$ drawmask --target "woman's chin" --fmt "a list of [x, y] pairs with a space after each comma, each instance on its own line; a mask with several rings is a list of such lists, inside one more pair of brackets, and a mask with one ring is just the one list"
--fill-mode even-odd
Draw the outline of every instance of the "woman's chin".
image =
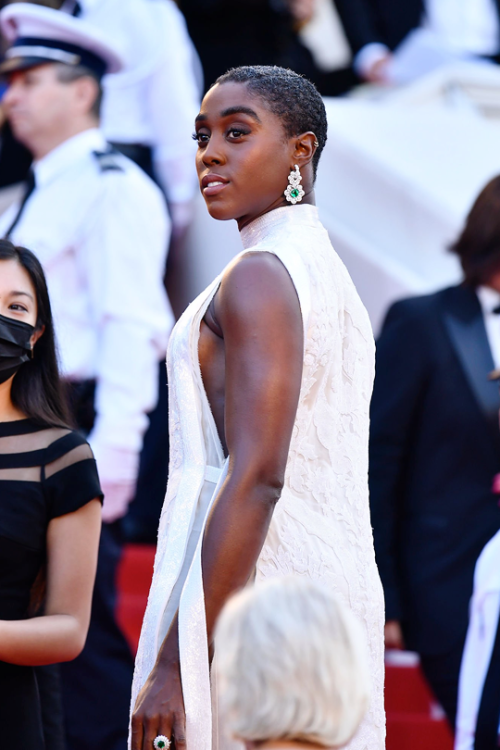
[[234, 211], [228, 206], [216, 201], [206, 201], [207, 208], [210, 215], [214, 219], [223, 221], [235, 219], [236, 217]]

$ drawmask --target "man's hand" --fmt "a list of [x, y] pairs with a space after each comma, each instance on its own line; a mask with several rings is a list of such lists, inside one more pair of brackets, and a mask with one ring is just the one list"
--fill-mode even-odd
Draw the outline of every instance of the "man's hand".
[[112, 523], [121, 518], [126, 514], [128, 507], [134, 496], [136, 485], [136, 481], [108, 482], [102, 479], [101, 484], [101, 488], [105, 497], [102, 512], [102, 520], [106, 523]]
[[385, 644], [385, 649], [395, 649], [402, 650], [405, 648], [402, 630], [399, 622], [395, 620], [386, 621], [384, 630]]
[[388, 82], [388, 65], [391, 63], [392, 55], [388, 54], [378, 59], [365, 70], [363, 76], [365, 80], [371, 83], [382, 84]]
[[316, 0], [288, 0], [289, 9], [296, 23], [301, 27], [307, 24], [313, 17], [316, 5]]
[[159, 735], [163, 735], [172, 740], [175, 750], [186, 750], [185, 712], [182, 692], [179, 659], [164, 664], [157, 662], [149, 677], [138, 696], [132, 716], [131, 729], [131, 750], [152, 750], [154, 739]]
[[136, 483], [139, 467], [139, 452], [135, 450], [124, 449], [111, 446], [93, 432], [88, 439], [94, 454], [99, 474], [101, 486], [104, 496], [104, 503], [102, 513], [103, 522], [112, 523], [125, 515], [129, 504], [133, 499], [136, 487]]

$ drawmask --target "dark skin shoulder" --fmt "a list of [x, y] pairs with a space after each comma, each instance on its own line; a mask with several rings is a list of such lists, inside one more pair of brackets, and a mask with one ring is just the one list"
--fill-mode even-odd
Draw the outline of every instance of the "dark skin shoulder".
[[[226, 456], [229, 452], [227, 447], [225, 423], [226, 363], [225, 334], [229, 337], [231, 348], [235, 343], [234, 338], [240, 343], [238, 338], [233, 336], [233, 327], [237, 320], [232, 314], [235, 308], [235, 303], [244, 288], [251, 296], [254, 292], [248, 292], [249, 285], [258, 286], [269, 282], [271, 294], [273, 289], [283, 286], [282, 291], [290, 297], [288, 301], [291, 309], [298, 304], [297, 295], [287, 271], [277, 257], [267, 253], [249, 253], [238, 260], [238, 268], [232, 267], [209, 305], [201, 325], [198, 350], [201, 373], [205, 389], [223, 449]], [[256, 308], [260, 301], [254, 296], [255, 325], [259, 326], [259, 316], [267, 311]], [[251, 365], [258, 369], [261, 362], [254, 361], [250, 352]]]
[[[200, 353], [200, 364], [204, 381], [212, 386], [215, 394], [224, 392], [226, 398], [210, 403], [218, 422], [223, 421], [222, 443], [226, 445], [230, 459], [229, 476], [209, 519], [203, 547], [204, 581], [209, 594], [206, 602], [209, 643], [215, 620], [223, 604], [233, 591], [246, 583], [252, 572], [266, 536], [273, 509], [281, 494], [293, 426], [297, 409], [303, 366], [303, 325], [296, 291], [288, 273], [277, 257], [267, 253], [251, 253], [240, 258], [228, 271], [214, 300], [213, 316], [222, 333], [223, 352], [219, 352], [219, 358], [204, 360]], [[246, 548], [242, 560], [242, 542]]]
[[[282, 490], [290, 442], [298, 404], [303, 366], [303, 324], [296, 290], [287, 271], [278, 258], [268, 253], [246, 253], [228, 268], [200, 329], [199, 356], [203, 381], [222, 443], [230, 458], [228, 475], [209, 516], [203, 541], [202, 560], [208, 641], [211, 646], [216, 618], [230, 595], [245, 585], [251, 576], [265, 540], [273, 512]], [[175, 748], [179, 750], [185, 747], [185, 720], [180, 676], [177, 617], [175, 618], [160, 650], [156, 664], [137, 700], [132, 722], [132, 750], [149, 749], [158, 733], [175, 737]]]

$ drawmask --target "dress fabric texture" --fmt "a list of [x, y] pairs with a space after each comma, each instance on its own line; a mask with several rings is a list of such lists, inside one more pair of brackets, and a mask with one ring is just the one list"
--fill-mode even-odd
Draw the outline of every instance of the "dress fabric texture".
[[[48, 525], [52, 519], [77, 510], [96, 497], [102, 499], [96, 465], [90, 447], [78, 433], [67, 429], [45, 427], [27, 419], [18, 421], [0, 423], [0, 620], [21, 620], [31, 616], [32, 588], [46, 561], [46, 538]], [[20, 750], [43, 750], [45, 743], [42, 726], [40, 693], [35, 668], [28, 666], [17, 666], [0, 661], [0, 746]]]
[[[374, 373], [374, 343], [369, 319], [346, 269], [332, 247], [314, 206], [303, 205], [276, 209], [251, 223], [241, 232], [245, 252], [271, 252], [281, 260], [294, 282], [301, 308], [305, 333], [302, 383], [285, 476], [285, 484], [255, 569], [256, 584], [269, 577], [296, 575], [321, 581], [343, 600], [363, 624], [368, 643], [372, 684], [372, 704], [348, 750], [382, 750], [385, 744], [383, 636], [384, 614], [383, 594], [374, 555], [368, 496], [368, 449], [369, 409]], [[201, 537], [207, 514], [228, 469], [202, 382], [198, 356], [199, 329], [202, 318], [221, 281], [220, 275], [187, 309], [174, 330], [168, 352], [171, 457], [170, 476], [160, 524], [155, 570], [137, 656], [131, 706], [155, 663], [156, 656], [175, 613], [179, 610], [179, 643], [186, 718], [187, 743], [190, 750], [220, 750], [226, 742], [217, 732], [212, 710], [201, 564]]]

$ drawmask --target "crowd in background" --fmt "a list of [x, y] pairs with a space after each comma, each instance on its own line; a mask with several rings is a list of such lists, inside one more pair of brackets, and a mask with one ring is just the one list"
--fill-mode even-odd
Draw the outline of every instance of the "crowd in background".
[[[69, 151], [62, 157], [65, 167], [75, 158], [75, 171], [51, 194], [35, 161], [51, 153], [33, 133], [24, 134], [14, 111], [23, 107], [11, 79], [5, 78], [0, 149], [0, 185], [8, 196], [19, 182], [36, 180], [0, 220], [0, 234], [19, 244], [47, 246], [45, 259], [57, 309], [78, 322], [78, 299], [92, 310], [94, 331], [69, 325], [60, 347], [74, 411], [96, 454], [106, 500], [103, 518], [109, 533], [107, 561], [101, 560], [103, 586], [94, 593], [94, 617], [102, 620], [83, 655], [67, 668], [68, 750], [125, 750], [133, 660], [115, 622], [116, 593], [114, 579], [124, 540], [154, 543], [168, 473], [167, 378], [164, 362], [169, 331], [188, 300], [182, 297], [183, 248], [197, 190], [191, 133], [202, 95], [229, 68], [242, 65], [280, 65], [312, 79], [323, 96], [346, 95], [359, 84], [388, 85], [397, 78], [397, 50], [410, 42], [441, 50], [444, 58], [500, 62], [500, 6], [496, 0], [451, 2], [415, 0], [395, 4], [387, 0], [335, 0], [335, 11], [353, 55], [335, 68], [321, 64], [319, 50], [304, 32], [316, 15], [321, 0], [179, 0], [40, 0], [32, 5], [48, 6], [88, 24], [115, 42], [123, 62], [121, 70], [104, 78], [102, 109], [93, 116], [93, 137], [84, 154], [99, 153], [95, 175]], [[375, 548], [386, 600], [386, 647], [412, 649], [420, 654], [423, 670], [452, 727], [456, 724], [460, 672], [466, 637], [468, 641], [466, 671], [475, 648], [482, 656], [482, 676], [470, 701], [461, 689], [460, 750], [471, 750], [477, 716], [486, 738], [481, 750], [497, 735], [500, 712], [499, 582], [483, 568], [474, 593], [477, 613], [491, 594], [487, 637], [476, 621], [477, 637], [467, 633], [476, 562], [500, 528], [500, 512], [493, 485], [500, 472], [499, 396], [497, 382], [487, 378], [500, 364], [500, 181], [496, 178], [480, 194], [453, 248], [464, 271], [463, 283], [428, 296], [398, 302], [389, 310], [380, 336], [372, 414], [370, 482]], [[59, 251], [68, 247], [101, 248], [108, 243], [110, 263], [122, 264], [114, 249], [128, 244], [129, 272], [101, 305], [102, 256], [89, 249], [96, 286], [88, 294]], [[109, 362], [95, 362], [92, 336], [105, 320], [109, 334]], [[65, 219], [89, 203], [82, 221], [97, 215], [94, 239], [87, 225], [69, 238]], [[149, 306], [155, 325], [146, 331], [129, 313], [136, 301]], [[103, 176], [113, 172], [116, 185], [94, 203]], [[143, 264], [132, 261], [145, 236], [152, 251]], [[110, 427], [127, 399], [135, 404], [117, 427]], [[495, 547], [488, 548], [489, 571], [500, 563]], [[41, 194], [37, 215], [28, 201], [33, 190]], [[117, 353], [118, 341], [126, 341], [123, 360]], [[90, 342], [85, 356], [78, 335]], [[3, 39], [4, 53], [15, 37]], [[114, 328], [107, 323], [110, 316], [119, 321]], [[326, 43], [341, 43], [334, 33]], [[132, 292], [120, 298], [127, 284]]]

